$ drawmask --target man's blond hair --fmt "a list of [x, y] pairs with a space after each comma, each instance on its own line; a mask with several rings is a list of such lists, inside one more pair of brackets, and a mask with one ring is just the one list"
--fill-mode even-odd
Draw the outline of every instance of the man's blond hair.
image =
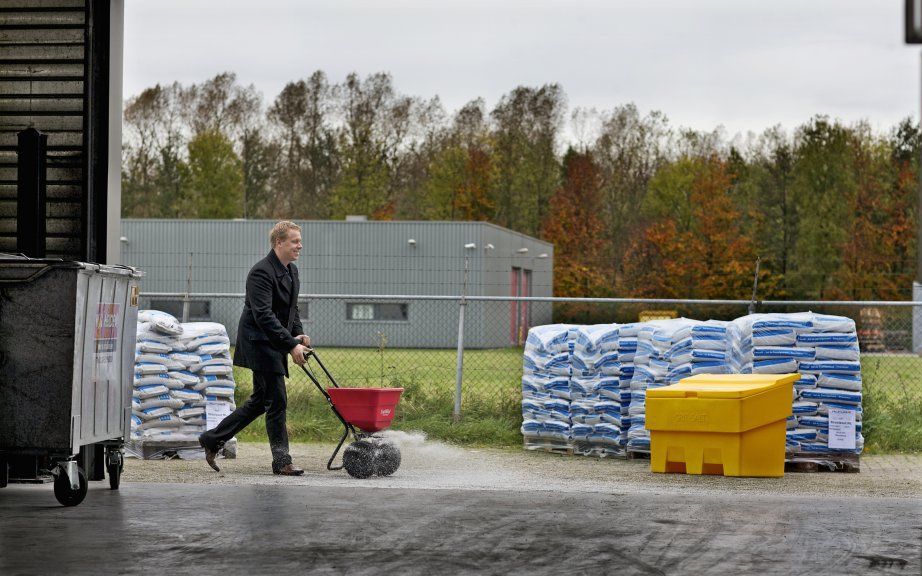
[[273, 227], [269, 234], [270, 246], [274, 248], [278, 242], [286, 240], [288, 236], [288, 232], [292, 230], [300, 231], [301, 227], [290, 221], [278, 221]]

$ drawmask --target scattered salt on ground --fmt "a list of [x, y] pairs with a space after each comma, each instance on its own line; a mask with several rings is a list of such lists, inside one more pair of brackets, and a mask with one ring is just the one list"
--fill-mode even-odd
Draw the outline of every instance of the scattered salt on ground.
[[380, 436], [393, 443], [399, 448], [402, 454], [434, 459], [446, 458], [455, 459], [464, 455], [465, 451], [458, 447], [432, 440], [428, 440], [426, 434], [420, 431], [413, 431], [409, 432], [393, 430], [388, 430], [380, 433]]
[[238, 445], [238, 459], [221, 460], [221, 473], [214, 473], [204, 462], [179, 460], [161, 461], [127, 460], [123, 480], [127, 482], [164, 482], [251, 485], [278, 484], [288, 485], [425, 489], [545, 491], [557, 494], [575, 492], [673, 494], [677, 493], [712, 494], [724, 497], [729, 494], [776, 495], [780, 492], [810, 499], [818, 496], [916, 498], [922, 493], [922, 455], [863, 456], [861, 474], [827, 473], [788, 474], [783, 478], [756, 479], [654, 474], [649, 471], [649, 461], [587, 458], [518, 450], [470, 449], [427, 439], [423, 434], [391, 431], [388, 435], [398, 445], [403, 457], [400, 466], [393, 476], [359, 480], [348, 476], [344, 470], [328, 471], [325, 466], [335, 446], [328, 444], [291, 444], [293, 461], [305, 469], [305, 475], [300, 477], [272, 476], [268, 444], [243, 442]]

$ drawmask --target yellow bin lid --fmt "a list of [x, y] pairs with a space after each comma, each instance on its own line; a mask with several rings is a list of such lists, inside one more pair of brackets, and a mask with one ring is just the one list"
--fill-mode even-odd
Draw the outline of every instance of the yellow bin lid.
[[714, 375], [701, 374], [686, 378], [673, 385], [657, 388], [648, 388], [646, 392], [647, 399], [656, 398], [684, 398], [691, 397], [721, 399], [740, 399], [765, 392], [773, 388], [791, 384], [800, 378], [799, 374], [748, 374]]

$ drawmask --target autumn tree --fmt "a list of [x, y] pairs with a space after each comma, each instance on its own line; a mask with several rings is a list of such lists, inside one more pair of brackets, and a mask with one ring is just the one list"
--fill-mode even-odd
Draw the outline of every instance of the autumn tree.
[[913, 161], [899, 156], [904, 145], [913, 160], [918, 154], [917, 134], [910, 123], [904, 122], [892, 140], [876, 139], [867, 124], [859, 124], [852, 131], [853, 160], [855, 175], [855, 191], [849, 207], [852, 217], [845, 231], [840, 267], [833, 276], [834, 281], [829, 292], [831, 297], [845, 299], [898, 299], [906, 296], [912, 281], [911, 270], [912, 253], [909, 248], [914, 238], [914, 210], [912, 201], [918, 182], [912, 166]]
[[274, 183], [276, 199], [274, 216], [281, 217], [283, 213], [299, 218], [326, 218], [330, 216], [332, 191], [338, 180], [340, 162], [334, 123], [335, 106], [334, 91], [323, 72], [317, 70], [308, 79], [287, 83], [268, 110], [267, 119], [274, 130], [278, 162]]
[[762, 261], [761, 269], [767, 276], [760, 279], [759, 295], [765, 298], [783, 298], [789, 293], [786, 284], [787, 272], [792, 266], [794, 247], [797, 236], [797, 206], [793, 195], [794, 161], [793, 146], [788, 136], [781, 127], [772, 127], [761, 134], [748, 151], [748, 157], [744, 158], [745, 172], [733, 182], [737, 197], [743, 202], [740, 209], [755, 251]]
[[798, 216], [796, 241], [794, 245], [793, 264], [787, 272], [788, 284], [793, 292], [806, 299], [823, 299], [831, 296], [835, 272], [842, 264], [843, 249], [854, 215], [851, 210], [854, 205], [856, 190], [852, 135], [843, 125], [820, 116], [815, 118], [797, 130], [792, 190]]
[[558, 84], [550, 84], [537, 88], [519, 86], [503, 97], [491, 113], [494, 125], [493, 154], [496, 164], [497, 177], [495, 182], [497, 203], [496, 218], [499, 225], [536, 236], [548, 208], [548, 202], [557, 186], [560, 171], [557, 150], [560, 129], [566, 106], [565, 94]]
[[[178, 83], [153, 86], [126, 100], [123, 121], [122, 206], [124, 216], [156, 218], [340, 218], [356, 212], [375, 219], [482, 220], [554, 241], [557, 293], [748, 298], [755, 258], [761, 258], [760, 298], [908, 298], [915, 269], [920, 134], [918, 124], [907, 120], [882, 135], [863, 122], [848, 125], [819, 115], [788, 133], [777, 126], [757, 134], [727, 138], [722, 129], [696, 131], [671, 126], [662, 112], [640, 113], [632, 103], [601, 111], [577, 109], [564, 132], [566, 97], [560, 85], [520, 86], [503, 95], [491, 110], [479, 97], [449, 114], [438, 98], [399, 94], [389, 74], [352, 75], [333, 83], [321, 71], [288, 83], [266, 108], [258, 91], [228, 71], [187, 87]], [[578, 143], [565, 153], [563, 133]]]
[[125, 107], [124, 120], [125, 138], [122, 179], [123, 197], [123, 214], [130, 216], [172, 218], [183, 217], [179, 206], [182, 184], [182, 174], [185, 157], [185, 146], [188, 140], [192, 100], [190, 92], [177, 83], [167, 86], [157, 85], [128, 100]]
[[493, 216], [496, 206], [493, 196], [496, 171], [490, 147], [490, 133], [483, 100], [479, 99], [464, 105], [455, 116], [452, 125], [442, 137], [438, 150], [430, 159], [429, 176], [421, 189], [423, 193], [417, 200], [421, 215], [430, 219], [489, 221]]
[[392, 199], [390, 195], [391, 187], [389, 170], [392, 160], [388, 156], [397, 150], [408, 104], [395, 93], [390, 75], [382, 73], [374, 74], [362, 80], [356, 73], [348, 75], [344, 83], [337, 88], [337, 104], [341, 125], [338, 131], [337, 142], [342, 168], [332, 199], [333, 217], [340, 218], [353, 213], [369, 216], [390, 205]]
[[643, 205], [650, 181], [667, 158], [670, 131], [666, 117], [658, 112], [652, 112], [642, 117], [634, 104], [628, 104], [600, 114], [597, 118], [598, 133], [592, 145], [593, 156], [602, 180], [602, 213], [604, 217], [608, 256], [611, 262], [611, 275], [613, 283], [620, 285], [624, 252], [637, 233], [642, 231], [643, 223], [639, 208]]
[[583, 297], [602, 296], [611, 293], [606, 280], [606, 264], [601, 258], [604, 245], [604, 226], [600, 218], [601, 200], [601, 177], [590, 152], [579, 152], [569, 149], [563, 159], [562, 184], [555, 192], [542, 224], [541, 237], [555, 245], [554, 279], [554, 294], [562, 296], [579, 296]]
[[218, 132], [203, 132], [196, 135], [188, 144], [188, 163], [184, 173], [181, 202], [182, 210], [186, 218], [196, 218], [209, 219], [241, 217], [243, 208], [243, 190], [244, 178], [241, 162], [226, 136]]
[[664, 167], [652, 182], [644, 211], [651, 220], [642, 237], [633, 242], [626, 257], [626, 277], [634, 283], [632, 295], [678, 298], [746, 298], [751, 285], [755, 256], [751, 241], [743, 228], [740, 214], [734, 206], [731, 194], [731, 176], [726, 161], [713, 155], [708, 157], [684, 157]]

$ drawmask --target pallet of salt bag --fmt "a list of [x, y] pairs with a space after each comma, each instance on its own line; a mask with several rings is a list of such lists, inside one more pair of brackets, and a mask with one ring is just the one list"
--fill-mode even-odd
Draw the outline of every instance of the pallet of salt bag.
[[183, 341], [185, 345], [184, 359], [189, 361], [188, 370], [199, 380], [188, 387], [204, 396], [204, 401], [196, 401], [186, 405], [181, 416], [186, 422], [187, 428], [191, 430], [196, 428], [201, 432], [216, 425], [224, 417], [232, 411], [236, 386], [233, 374], [233, 368], [226, 328], [222, 324], [205, 322], [183, 323]]
[[178, 336], [182, 334], [182, 327], [180, 322], [173, 316], [165, 312], [154, 310], [139, 310], [137, 318], [139, 325], [139, 332], [141, 332], [142, 324], [147, 325], [143, 327], [148, 330], [170, 336]]
[[[149, 310], [143, 317], [146, 322], [139, 326], [138, 358], [139, 363], [136, 367], [136, 385], [162, 384], [155, 390], [146, 388], [140, 392], [148, 395], [165, 387], [166, 393], [141, 399], [141, 403], [148, 402], [153, 404], [143, 407], [139, 415], [138, 433], [133, 435], [135, 443], [130, 453], [153, 457], [171, 456], [198, 457], [195, 452], [201, 452], [197, 437], [206, 429], [206, 392], [210, 384], [218, 387], [212, 391], [222, 396], [221, 402], [232, 405], [234, 385], [230, 365], [229, 344], [224, 326], [214, 323], [174, 323], [169, 315]], [[205, 382], [201, 373], [205, 365], [221, 365], [227, 368], [209, 368], [208, 372], [223, 377], [220, 381], [209, 380]], [[167, 369], [141, 365], [141, 360], [145, 364], [161, 364]], [[202, 351], [216, 355], [203, 357]], [[158, 418], [145, 421], [144, 416]], [[211, 362], [215, 357], [221, 360]]]
[[860, 358], [854, 321], [846, 317], [803, 312], [791, 314], [754, 314], [733, 321], [739, 330], [739, 345], [736, 349], [742, 371], [746, 373], [800, 373], [800, 379], [794, 383], [792, 415], [788, 420], [787, 460], [792, 461], [833, 462], [846, 456], [850, 459], [857, 456], [864, 444], [859, 425], [855, 427], [855, 448], [844, 451], [830, 448], [824, 430], [823, 412], [828, 410], [827, 404], [841, 402], [847, 405], [860, 407], [861, 389]]
[[810, 333], [813, 328], [813, 315], [809, 313], [798, 313], [788, 314], [772, 313], [770, 314], [751, 314], [733, 320], [731, 324], [735, 336], [732, 340], [731, 352], [740, 372], [746, 374], [754, 373], [773, 374], [797, 373], [800, 360], [812, 360], [816, 357], [811, 351], [797, 350], [796, 339], [799, 334]]
[[575, 327], [571, 325], [558, 324], [533, 327], [529, 330], [523, 353], [522, 402], [523, 423], [520, 430], [522, 434], [525, 448], [535, 450], [566, 451], [571, 452], [572, 444], [570, 433], [571, 424], [570, 415], [571, 394], [570, 381], [570, 360], [573, 350], [575, 335]]
[[[796, 346], [813, 352], [814, 360], [800, 362], [799, 370], [803, 378], [812, 379], [815, 383], [812, 387], [801, 386], [799, 400], [817, 403], [816, 415], [803, 417], [807, 425], [817, 430], [817, 437], [812, 442], [801, 442], [798, 452], [789, 456], [791, 460], [802, 460], [806, 457], [813, 461], [825, 461], [830, 469], [847, 470], [855, 469], [864, 444], [861, 419], [862, 383], [860, 356], [855, 320], [842, 316], [811, 313], [812, 331], [796, 335]], [[830, 440], [828, 417], [831, 410], [836, 416], [835, 424], [838, 436], [835, 442]]]
[[619, 325], [619, 337], [618, 348], [620, 367], [619, 379], [622, 422], [621, 433], [621, 447], [626, 450], [628, 440], [627, 435], [630, 424], [629, 409], [631, 398], [631, 384], [635, 371], [635, 362], [638, 350], [638, 336], [645, 323], [637, 322]]
[[661, 387], [669, 384], [670, 363], [667, 354], [679, 340], [688, 337], [690, 328], [702, 322], [683, 318], [665, 320], [655, 320], [644, 323], [638, 333], [638, 343], [633, 376], [631, 382], [631, 399], [628, 411], [630, 422], [627, 432], [626, 451], [649, 451], [650, 433], [644, 428], [646, 390], [650, 388]]
[[620, 327], [616, 324], [601, 324], [576, 327], [571, 365], [571, 420], [574, 426], [579, 425], [573, 437], [575, 453], [603, 457], [623, 454], [623, 441], [621, 427], [621, 374]]
[[690, 324], [680, 327], [673, 335], [674, 345], [664, 354], [669, 362], [669, 371], [667, 375], [667, 384], [674, 384], [687, 377], [702, 374], [731, 374], [738, 371], [730, 346], [729, 323], [720, 321], [709, 320], [705, 322]]
[[531, 372], [523, 374], [522, 388], [523, 392], [522, 401], [523, 423], [521, 430], [527, 448], [570, 448], [569, 436], [571, 405], [571, 395], [569, 377], [552, 374]]

